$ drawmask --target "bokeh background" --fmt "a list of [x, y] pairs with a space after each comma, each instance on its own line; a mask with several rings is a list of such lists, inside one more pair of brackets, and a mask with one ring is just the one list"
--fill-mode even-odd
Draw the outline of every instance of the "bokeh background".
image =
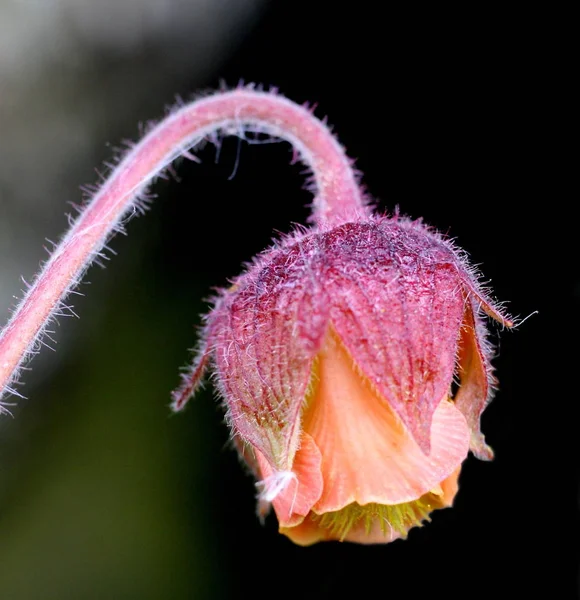
[[178, 382], [178, 367], [187, 364], [207, 298], [279, 232], [306, 220], [309, 197], [287, 143], [251, 146], [226, 139], [218, 160], [211, 146], [199, 152], [204, 164], [179, 163], [176, 179], [158, 182], [152, 190], [158, 197], [147, 216], [129, 223], [129, 237], [116, 237], [111, 245], [118, 254], [104, 270], [93, 266], [73, 303], [81, 319], [60, 319], [55, 353], [44, 348], [18, 390], [25, 395], [0, 422], [0, 597], [7, 600], [100, 599], [328, 598], [350, 594], [390, 598], [514, 596], [573, 597], [578, 569], [577, 451], [567, 412], [578, 394], [567, 382], [575, 377], [553, 332], [562, 326], [573, 341], [578, 322], [565, 311], [578, 306], [569, 279], [557, 276], [566, 250], [550, 224], [558, 207], [552, 170], [554, 103], [548, 90], [556, 90], [551, 16], [529, 12], [395, 8], [364, 1], [349, 4], [252, 0], [0, 0], [0, 321], [5, 322], [15, 298], [46, 255], [43, 245], [64, 233], [69, 206], [123, 138], [138, 139], [140, 123], [159, 118], [175, 99], [242, 80], [276, 86], [292, 100], [317, 102], [364, 175], [364, 183], [382, 210], [399, 209], [444, 231], [466, 249], [512, 314], [522, 317], [539, 310], [514, 333], [492, 326], [500, 391], [483, 418], [484, 431], [498, 458], [490, 464], [467, 459], [455, 508], [434, 514], [432, 524], [412, 531], [407, 541], [372, 548], [331, 542], [302, 550], [277, 533], [273, 516], [262, 527], [255, 516], [254, 486], [230, 448], [218, 401], [209, 384], [183, 415], [169, 416], [169, 393]]

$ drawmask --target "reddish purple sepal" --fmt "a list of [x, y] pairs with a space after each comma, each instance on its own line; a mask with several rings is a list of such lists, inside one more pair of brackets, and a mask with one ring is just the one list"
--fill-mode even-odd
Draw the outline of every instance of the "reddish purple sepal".
[[311, 378], [313, 362], [331, 325], [351, 354], [356, 367], [398, 414], [426, 455], [430, 450], [430, 436], [433, 413], [441, 400], [450, 395], [454, 373], [465, 387], [457, 396], [457, 407], [463, 412], [472, 431], [472, 448], [481, 459], [492, 456], [479, 431], [479, 417], [487, 402], [491, 370], [483, 324], [477, 313], [479, 306], [509, 326], [479, 288], [476, 276], [452, 244], [420, 222], [398, 218], [372, 217], [324, 230], [312, 230], [286, 239], [257, 258], [229, 289], [223, 290], [207, 320], [205, 344], [195, 369], [183, 389], [192, 392], [210, 355], [213, 359], [217, 380], [234, 434], [262, 453], [276, 470], [291, 469], [299, 438], [301, 411]]
[[227, 407], [227, 416], [235, 433], [264, 454], [276, 469], [290, 469], [298, 443], [300, 412], [310, 379], [313, 360], [321, 345], [328, 323], [329, 304], [323, 278], [323, 262], [319, 252], [317, 236], [311, 235], [263, 254], [247, 272], [236, 280], [231, 288], [224, 292], [209, 320], [210, 343], [213, 348], [218, 383]]

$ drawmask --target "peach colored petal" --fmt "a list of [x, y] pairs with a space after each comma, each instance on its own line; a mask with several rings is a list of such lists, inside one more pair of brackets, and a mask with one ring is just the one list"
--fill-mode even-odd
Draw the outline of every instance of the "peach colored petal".
[[319, 514], [336, 511], [353, 502], [363, 505], [372, 503], [392, 505], [412, 501], [433, 489], [456, 470], [467, 455], [469, 444], [469, 431], [463, 415], [446, 399], [440, 402], [434, 413], [430, 456], [425, 455], [386, 401], [375, 393], [369, 384], [360, 374], [352, 359], [335, 334], [330, 333], [319, 356], [317, 369], [319, 381], [304, 416], [303, 427], [312, 437], [322, 456], [323, 493], [312, 509]]
[[391, 542], [402, 537], [402, 534], [392, 529], [389, 530], [385, 533], [384, 529], [379, 522], [375, 519], [369, 532], [366, 530], [364, 524], [361, 522], [355, 524], [345, 537], [343, 541], [359, 543], [360, 544], [375, 544]]
[[285, 535], [293, 542], [301, 546], [307, 546], [330, 539], [329, 536], [329, 532], [325, 529], [320, 527], [318, 523], [313, 520], [310, 515], [295, 526], [285, 527], [281, 526], [278, 531]]
[[458, 491], [458, 478], [460, 473], [461, 467], [458, 467], [449, 477], [444, 480], [441, 484], [442, 493], [440, 498], [443, 505], [448, 507], [452, 505], [455, 497]]
[[[289, 481], [288, 485], [280, 492], [272, 502], [281, 526], [292, 526], [301, 522], [321, 496], [323, 485], [321, 466], [322, 457], [319, 450], [309, 434], [302, 433], [301, 440], [301, 445], [295, 457], [292, 469], [297, 478]], [[261, 453], [257, 450], [256, 454], [263, 481], [272, 476], [274, 472], [271, 466]]]
[[402, 537], [401, 534], [392, 529], [386, 531], [381, 527], [379, 522], [375, 520], [369, 532], [366, 529], [363, 522], [356, 523], [345, 537], [341, 540], [329, 530], [323, 527], [310, 514], [298, 525], [294, 527], [280, 527], [280, 533], [284, 534], [293, 542], [302, 546], [308, 546], [321, 541], [344, 541], [353, 542], [361, 544], [383, 544], [393, 541]]
[[475, 313], [472, 303], [466, 303], [464, 319], [460, 334], [458, 358], [460, 386], [455, 397], [455, 404], [465, 417], [471, 432], [470, 448], [477, 458], [484, 460], [493, 460], [493, 450], [485, 443], [485, 439], [480, 430], [480, 416], [490, 399], [489, 394], [488, 368], [486, 364], [486, 357], [477, 332], [477, 325]]

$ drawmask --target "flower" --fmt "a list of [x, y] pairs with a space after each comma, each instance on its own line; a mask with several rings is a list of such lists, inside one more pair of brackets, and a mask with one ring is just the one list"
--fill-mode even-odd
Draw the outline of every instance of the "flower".
[[258, 478], [260, 515], [273, 505], [282, 532], [297, 544], [308, 545], [325, 539], [370, 543], [388, 542], [407, 535], [408, 529], [423, 522], [433, 510], [451, 505], [458, 489], [458, 475], [469, 450], [484, 460], [493, 456], [479, 429], [480, 416], [489, 400], [493, 381], [481, 309], [505, 324], [510, 324], [485, 296], [463, 254], [447, 240], [417, 220], [372, 216], [330, 227], [314, 228], [289, 236], [258, 257], [229, 289], [222, 290], [206, 322], [204, 341], [195, 364], [176, 400], [190, 394], [211, 361], [237, 448]]
[[450, 242], [418, 221], [374, 216], [351, 161], [324, 122], [317, 119], [309, 106], [299, 106], [271, 91], [248, 86], [198, 99], [171, 113], [126, 154], [75, 220], [0, 334], [0, 394], [10, 392], [25, 358], [32, 352], [51, 318], [69, 308], [64, 300], [113, 232], [121, 230], [125, 217], [145, 210], [144, 191], [147, 184], [180, 155], [196, 161], [189, 149], [203, 139], [218, 142], [218, 133], [284, 138], [293, 146], [293, 160], [301, 160], [309, 169], [308, 185], [314, 192], [310, 229], [298, 230], [255, 259], [229, 289], [221, 290], [208, 317], [196, 361], [174, 396], [173, 409], [182, 409], [211, 363], [237, 449], [258, 478], [260, 516], [273, 504], [282, 532], [299, 544], [335, 539], [367, 543], [392, 541], [426, 520], [432, 510], [451, 505], [456, 494], [459, 471], [469, 449], [482, 460], [493, 455], [479, 429], [480, 416], [490, 398], [494, 380], [481, 310], [508, 326], [512, 323], [495, 308], [479, 287], [477, 277], [462, 254]]

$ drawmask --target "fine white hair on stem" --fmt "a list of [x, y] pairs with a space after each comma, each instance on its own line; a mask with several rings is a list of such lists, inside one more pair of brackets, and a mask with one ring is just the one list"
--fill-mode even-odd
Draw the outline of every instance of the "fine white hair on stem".
[[104, 253], [109, 238], [116, 233], [125, 233], [124, 226], [131, 217], [144, 213], [151, 198], [146, 192], [147, 187], [167, 170], [175, 159], [183, 156], [192, 160], [197, 160], [190, 150], [200, 143], [219, 139], [216, 134], [233, 135], [256, 142], [247, 133], [271, 136], [289, 141], [295, 152], [308, 167], [315, 194], [312, 206], [312, 219], [317, 227], [328, 227], [367, 215], [368, 205], [359, 185], [359, 176], [340, 145], [324, 122], [314, 117], [310, 109], [296, 104], [273, 92], [255, 90], [252, 86], [222, 92], [198, 99], [171, 112], [158, 125], [148, 126], [143, 140], [131, 147], [118, 164], [108, 163], [109, 176], [100, 175], [100, 189], [84, 188], [93, 197], [82, 207], [75, 207], [77, 218], [69, 217], [70, 229], [56, 247], [0, 334], [0, 397], [13, 391], [24, 362], [38, 351], [39, 342], [53, 318], [71, 310], [64, 302], [69, 292], [78, 286], [85, 272], [92, 263], [109, 259]]

